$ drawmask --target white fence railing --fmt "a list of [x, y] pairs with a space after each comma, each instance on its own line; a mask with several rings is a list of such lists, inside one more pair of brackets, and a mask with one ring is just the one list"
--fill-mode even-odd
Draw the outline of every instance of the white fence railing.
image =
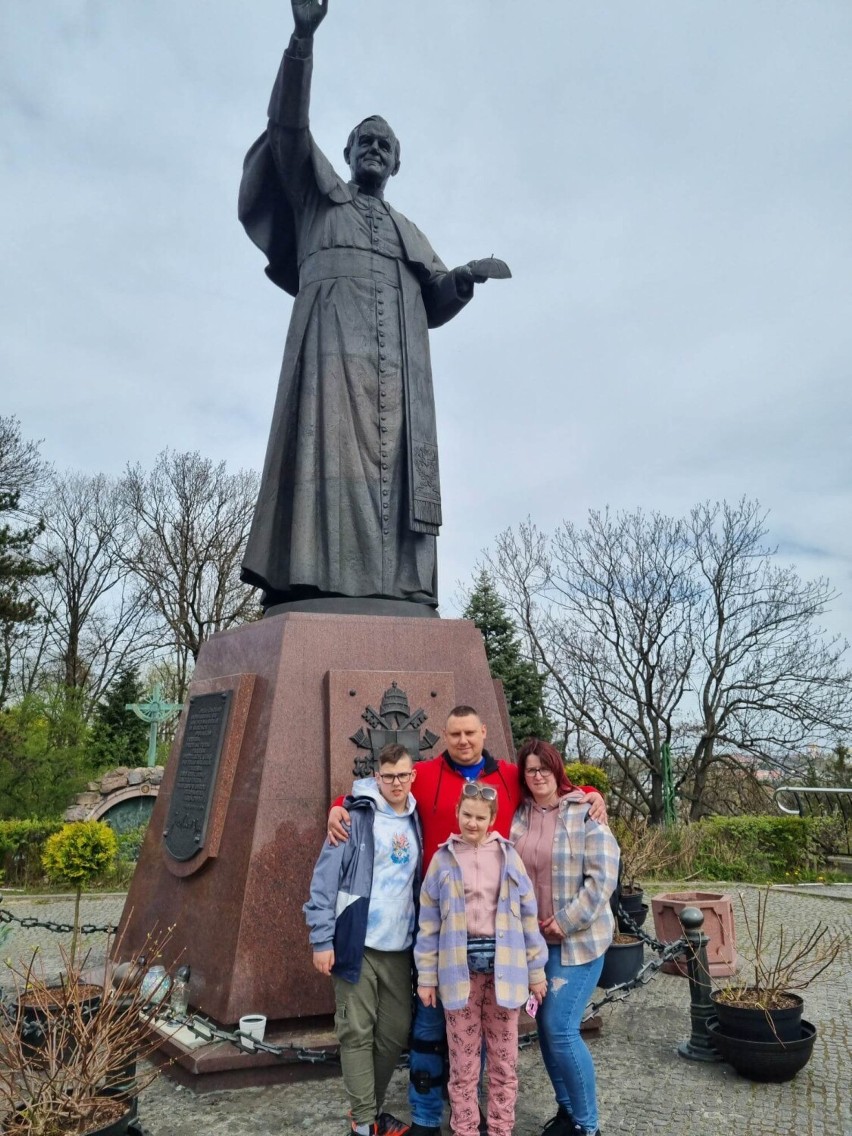
[[785, 785], [774, 789], [774, 800], [779, 810], [787, 815], [804, 816], [820, 816], [837, 817], [840, 821], [841, 827], [838, 834], [841, 846], [834, 849], [839, 855], [852, 856], [852, 788], [845, 788], [810, 786], [795, 786]]

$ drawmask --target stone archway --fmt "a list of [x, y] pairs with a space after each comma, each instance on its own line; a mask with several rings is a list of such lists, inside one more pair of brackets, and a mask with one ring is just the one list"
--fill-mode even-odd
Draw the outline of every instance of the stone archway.
[[77, 795], [75, 803], [64, 812], [65, 821], [91, 820], [95, 819], [104, 820], [120, 834], [149, 821], [158, 793], [164, 770], [161, 766], [135, 768], [119, 767], [102, 775], [99, 779], [89, 782], [86, 791]]

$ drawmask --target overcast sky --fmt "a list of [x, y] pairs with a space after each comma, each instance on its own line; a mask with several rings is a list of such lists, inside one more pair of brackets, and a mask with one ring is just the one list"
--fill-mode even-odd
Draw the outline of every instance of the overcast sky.
[[[844, 595], [825, 622], [852, 639], [852, 497], [850, 427], [852, 336], [852, 3], [848, 0], [334, 0], [316, 39], [312, 128], [339, 170], [350, 126], [371, 112], [385, 114], [402, 140], [402, 168], [387, 198], [421, 227], [448, 265], [493, 253], [510, 262], [513, 280], [485, 284], [464, 314], [432, 335], [445, 522], [439, 545], [442, 611], [452, 615], [455, 589], [499, 530], [530, 515], [544, 528], [606, 506], [682, 512], [701, 499], [757, 497], [770, 512], [772, 539], [805, 576], [827, 575]], [[244, 151], [264, 127], [268, 94], [292, 25], [288, 0], [0, 0], [0, 168], [2, 175], [0, 334], [1, 413], [17, 413], [25, 436], [43, 438], [43, 454], [59, 466], [118, 474], [128, 460], [150, 465], [161, 448], [196, 449], [233, 467], [262, 465], [291, 301], [263, 276], [264, 261], [236, 221], [236, 197]]]

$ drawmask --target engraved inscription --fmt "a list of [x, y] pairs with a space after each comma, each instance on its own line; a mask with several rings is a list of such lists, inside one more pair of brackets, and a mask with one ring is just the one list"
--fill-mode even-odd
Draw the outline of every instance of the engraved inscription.
[[184, 735], [178, 759], [178, 766], [164, 836], [166, 847], [171, 856], [178, 860], [188, 860], [198, 853], [203, 847], [229, 711], [232, 690], [191, 697]]

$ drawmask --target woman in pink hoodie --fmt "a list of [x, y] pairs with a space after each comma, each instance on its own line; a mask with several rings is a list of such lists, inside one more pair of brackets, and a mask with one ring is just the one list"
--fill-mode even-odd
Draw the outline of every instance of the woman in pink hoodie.
[[549, 742], [531, 738], [519, 749], [518, 760], [523, 797], [512, 826], [512, 839], [533, 882], [541, 929], [548, 945], [547, 975], [548, 993], [537, 1022], [543, 1060], [555, 1091], [558, 1112], [545, 1126], [542, 1136], [599, 1136], [594, 1065], [579, 1030], [582, 1015], [600, 976], [604, 954], [612, 939], [614, 922], [609, 900], [617, 882], [620, 848], [608, 827], [590, 819], [587, 795], [568, 782], [560, 753]]

